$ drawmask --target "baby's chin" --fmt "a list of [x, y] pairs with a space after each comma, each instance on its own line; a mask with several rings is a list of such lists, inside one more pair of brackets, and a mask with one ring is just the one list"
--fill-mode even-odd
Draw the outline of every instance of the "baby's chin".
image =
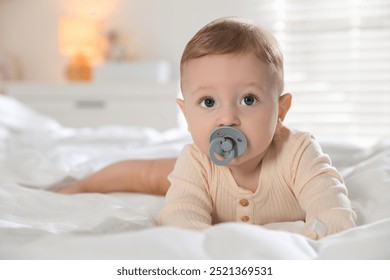
[[257, 165], [261, 163], [263, 158], [264, 158], [265, 153], [261, 153], [261, 154], [250, 155], [248, 154], [244, 154], [234, 159], [225, 166], [230, 167], [238, 167], [244, 165], [250, 164], [253, 165]]

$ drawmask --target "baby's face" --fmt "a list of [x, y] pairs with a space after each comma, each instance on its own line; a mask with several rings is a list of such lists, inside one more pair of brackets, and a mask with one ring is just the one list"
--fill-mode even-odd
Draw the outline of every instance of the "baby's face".
[[278, 89], [271, 67], [261, 61], [252, 53], [236, 55], [214, 55], [190, 60], [183, 66], [182, 86], [184, 101], [178, 101], [187, 121], [189, 130], [196, 145], [204, 154], [208, 154], [210, 133], [216, 128], [222, 126], [232, 126], [242, 131], [247, 138], [248, 144], [246, 152], [241, 156], [233, 160], [229, 165], [238, 165], [250, 160], [261, 159], [272, 141], [277, 126], [278, 114], [278, 102], [279, 98]]

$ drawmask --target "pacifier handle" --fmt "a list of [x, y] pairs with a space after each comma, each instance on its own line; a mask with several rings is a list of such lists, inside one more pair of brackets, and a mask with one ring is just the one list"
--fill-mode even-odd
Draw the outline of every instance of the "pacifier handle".
[[[235, 157], [233, 148], [234, 145], [231, 140], [223, 138], [224, 137], [218, 137], [211, 141], [209, 149], [209, 155], [211, 159], [215, 164], [220, 165], [225, 165], [229, 163]], [[227, 144], [233, 146], [230, 150], [224, 150], [222, 146], [225, 144], [226, 145], [225, 143], [230, 143], [232, 144]], [[220, 160], [215, 157], [215, 153], [224, 157], [225, 158], [224, 160]]]
[[[212, 161], [213, 162], [218, 165], [226, 165], [235, 158], [243, 154], [247, 147], [247, 141], [243, 133], [237, 129], [232, 127], [224, 126], [216, 129], [211, 133], [210, 139], [209, 156]], [[215, 154], [216, 154], [224, 158], [223, 160], [216, 158]]]

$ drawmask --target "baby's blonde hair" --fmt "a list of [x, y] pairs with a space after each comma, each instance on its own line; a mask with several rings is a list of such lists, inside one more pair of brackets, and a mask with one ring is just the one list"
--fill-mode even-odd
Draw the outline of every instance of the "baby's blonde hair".
[[272, 67], [276, 75], [276, 81], [278, 84], [278, 90], [281, 95], [284, 87], [284, 78], [283, 55], [278, 42], [272, 34], [263, 28], [251, 22], [238, 18], [222, 18], [211, 22], [198, 31], [187, 44], [184, 50], [181, 58], [180, 67], [181, 78], [183, 77], [184, 65], [190, 60], [209, 55], [240, 54], [250, 52], [254, 53], [260, 60]]

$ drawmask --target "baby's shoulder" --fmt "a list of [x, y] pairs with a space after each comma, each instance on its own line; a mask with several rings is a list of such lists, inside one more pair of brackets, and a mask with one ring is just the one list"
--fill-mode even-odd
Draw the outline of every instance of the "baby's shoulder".
[[278, 159], [286, 160], [286, 158], [293, 158], [300, 155], [306, 151], [314, 150], [321, 153], [321, 149], [318, 142], [314, 137], [312, 133], [304, 131], [282, 127], [274, 137], [273, 146], [273, 151]]
[[203, 153], [202, 153], [196, 145], [192, 143], [193, 144], [186, 144], [183, 148], [179, 156], [180, 157], [187, 157], [199, 159], [203, 159], [204, 157]]
[[185, 145], [180, 154], [178, 158], [178, 160], [188, 162], [194, 163], [195, 164], [206, 165], [210, 162], [209, 161], [208, 157], [194, 144], [189, 144]]
[[275, 134], [274, 141], [276, 145], [285, 146], [301, 145], [302, 143], [310, 141], [314, 139], [313, 135], [309, 132], [295, 129], [291, 129], [285, 126], [284, 126], [279, 129], [279, 131]]
[[198, 173], [205, 174], [210, 173], [211, 168], [211, 163], [207, 156], [203, 153], [199, 149], [195, 144], [186, 144], [183, 148], [177, 159], [174, 172], [184, 174], [187, 172], [193, 173], [195, 171]]

